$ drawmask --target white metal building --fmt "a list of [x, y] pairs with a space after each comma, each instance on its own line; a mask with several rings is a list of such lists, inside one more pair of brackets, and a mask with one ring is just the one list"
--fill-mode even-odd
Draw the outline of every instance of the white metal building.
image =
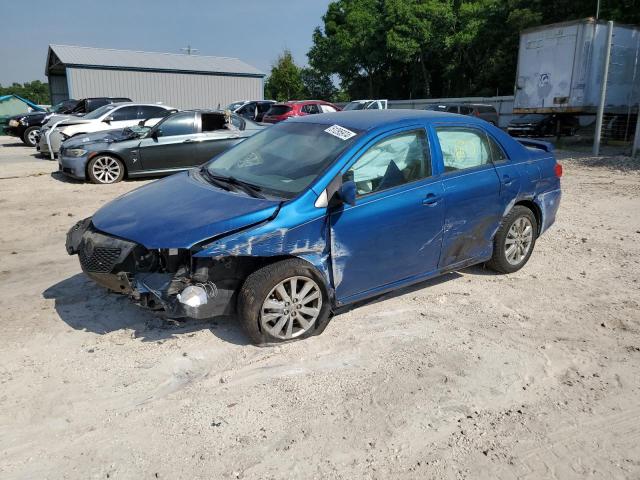
[[133, 51], [59, 45], [49, 45], [45, 73], [48, 77], [52, 104], [70, 98], [80, 99], [90, 97], [127, 97], [136, 102], [160, 102], [179, 108], [219, 108], [239, 99], [263, 100], [263, 82], [265, 74], [254, 67], [236, 58]]

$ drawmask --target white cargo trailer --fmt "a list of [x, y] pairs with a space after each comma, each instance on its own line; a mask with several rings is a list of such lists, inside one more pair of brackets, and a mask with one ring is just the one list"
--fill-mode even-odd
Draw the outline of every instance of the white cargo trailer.
[[[599, 102], [602, 85], [607, 37], [607, 22], [590, 18], [532, 28], [521, 32], [519, 50], [514, 105], [514, 113], [556, 113], [595, 114]], [[636, 112], [640, 96], [640, 67], [639, 63], [640, 27], [614, 24], [605, 111], [611, 113], [623, 113]]]

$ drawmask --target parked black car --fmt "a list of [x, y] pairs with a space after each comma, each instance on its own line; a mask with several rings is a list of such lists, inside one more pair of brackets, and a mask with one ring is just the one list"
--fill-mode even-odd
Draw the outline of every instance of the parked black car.
[[573, 116], [550, 114], [524, 114], [515, 117], [511, 120], [507, 128], [508, 133], [512, 136], [528, 136], [537, 137], [550, 136], [558, 134], [572, 136], [576, 133], [580, 126], [578, 118]]
[[78, 100], [71, 99], [56, 104], [47, 111], [38, 111], [16, 115], [9, 118], [5, 130], [8, 135], [20, 138], [27, 146], [35, 147], [36, 141], [37, 133], [40, 128], [52, 114], [71, 114], [73, 110], [78, 104]]
[[27, 146], [34, 147], [37, 142], [39, 129], [54, 115], [75, 115], [80, 116], [90, 112], [106, 104], [124, 101], [130, 102], [131, 100], [127, 98], [103, 97], [98, 97], [79, 100], [72, 99], [66, 100], [55, 105], [46, 112], [33, 112], [26, 114], [17, 115], [8, 119], [8, 123], [5, 132], [9, 135], [20, 138]]
[[144, 121], [133, 127], [76, 135], [63, 142], [59, 158], [59, 168], [62, 173], [76, 179], [88, 179], [94, 183], [103, 184], [116, 183], [126, 177], [165, 175], [201, 165], [218, 154], [266, 127], [236, 115], [218, 111], [193, 110], [175, 113], [167, 117], [152, 127], [145, 126]]

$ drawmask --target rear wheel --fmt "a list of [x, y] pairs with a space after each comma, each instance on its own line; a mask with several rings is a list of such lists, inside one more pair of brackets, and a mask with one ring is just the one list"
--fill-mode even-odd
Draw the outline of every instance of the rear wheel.
[[122, 180], [124, 176], [124, 165], [119, 159], [108, 155], [98, 155], [90, 160], [87, 169], [88, 176], [91, 182], [98, 184], [109, 184], [116, 183]]
[[511, 273], [517, 271], [526, 264], [532, 253], [536, 241], [538, 226], [534, 213], [528, 208], [517, 204], [504, 219], [494, 238], [494, 244], [493, 255], [487, 266], [492, 269], [502, 273]]
[[330, 306], [323, 280], [311, 265], [301, 259], [288, 259], [264, 267], [249, 275], [240, 292], [238, 299], [239, 320], [244, 330], [255, 344], [277, 343], [303, 339], [322, 330], [329, 318]]
[[39, 128], [40, 127], [28, 127], [30, 128], [26, 129], [23, 135], [22, 139], [24, 144], [30, 147], [35, 147], [36, 145], [36, 141]]

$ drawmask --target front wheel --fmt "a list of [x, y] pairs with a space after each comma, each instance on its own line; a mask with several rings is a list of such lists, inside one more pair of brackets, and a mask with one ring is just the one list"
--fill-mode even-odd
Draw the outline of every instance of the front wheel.
[[30, 147], [35, 147], [37, 139], [38, 133], [40, 127], [31, 127], [27, 129], [26, 129], [23, 135], [22, 139], [24, 144]]
[[116, 183], [122, 180], [124, 176], [124, 165], [119, 159], [108, 155], [97, 155], [90, 160], [87, 169], [88, 177], [92, 183], [101, 184], [109, 184]]
[[487, 266], [492, 269], [501, 273], [512, 273], [520, 269], [526, 264], [532, 253], [536, 241], [538, 226], [534, 213], [528, 208], [517, 204], [504, 219], [495, 236], [494, 241], [493, 255]]
[[254, 344], [258, 345], [284, 342], [302, 339], [319, 332], [326, 326], [330, 313], [329, 301], [323, 279], [309, 263], [299, 259], [288, 259], [263, 267], [247, 277], [238, 297], [239, 322]]

